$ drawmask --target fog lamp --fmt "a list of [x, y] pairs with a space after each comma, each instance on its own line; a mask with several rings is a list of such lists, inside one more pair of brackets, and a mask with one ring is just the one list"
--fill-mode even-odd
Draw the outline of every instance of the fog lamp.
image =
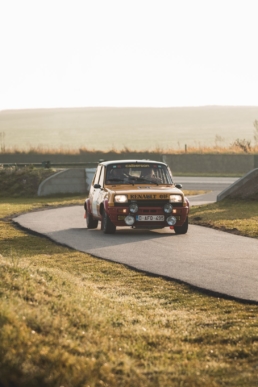
[[170, 203], [166, 203], [164, 206], [164, 212], [168, 214], [171, 213], [171, 212], [173, 208], [172, 204]]
[[124, 220], [126, 224], [126, 225], [131, 226], [134, 224], [135, 220], [133, 216], [129, 215], [127, 216], [126, 216]]
[[175, 225], [177, 220], [175, 219], [177, 218], [173, 216], [169, 216], [166, 220], [168, 224], [168, 225], [172, 226]]
[[135, 213], [138, 211], [138, 207], [137, 203], [131, 203], [129, 207], [130, 211], [130, 212]]

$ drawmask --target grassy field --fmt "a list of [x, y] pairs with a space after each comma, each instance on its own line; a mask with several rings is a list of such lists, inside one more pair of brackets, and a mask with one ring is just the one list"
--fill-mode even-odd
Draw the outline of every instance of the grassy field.
[[205, 107], [158, 108], [97, 108], [18, 110], [0, 111], [0, 146], [6, 149], [15, 148], [26, 150], [33, 148], [48, 149], [76, 150], [85, 148], [106, 151], [111, 149], [116, 150], [128, 149], [137, 150], [159, 150], [164, 153], [170, 149], [184, 151], [186, 143], [189, 148], [202, 149], [206, 147], [227, 148], [237, 139], [245, 139], [254, 145], [254, 121], [258, 119], [258, 107], [233, 107], [207, 106]]
[[[56, 244], [48, 239], [17, 228], [12, 222], [12, 218], [19, 213], [64, 205], [83, 204], [84, 197], [64, 198], [10, 197], [0, 197], [0, 377], [0, 387], [62, 387], [115, 387], [182, 386], [186, 387], [257, 386], [258, 362], [258, 324], [257, 319], [258, 305], [245, 303], [205, 294], [186, 285], [130, 270], [125, 266], [101, 260]], [[256, 237], [258, 205], [256, 200], [246, 203], [229, 201], [192, 209], [191, 222], [229, 230], [238, 230], [241, 234]]]
[[205, 206], [194, 207], [191, 209], [190, 220], [192, 224], [200, 225], [225, 231], [240, 235], [251, 237], [258, 238], [258, 197], [253, 200], [242, 200], [224, 199], [223, 201]]

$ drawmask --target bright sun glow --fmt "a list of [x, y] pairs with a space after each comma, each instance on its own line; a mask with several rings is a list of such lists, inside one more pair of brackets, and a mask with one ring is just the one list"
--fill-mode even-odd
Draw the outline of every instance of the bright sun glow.
[[0, 0], [0, 40], [1, 50], [0, 73], [0, 110], [15, 108], [102, 106], [150, 106], [247, 105], [257, 106], [258, 57], [257, 52], [257, 0], [104, 0]]

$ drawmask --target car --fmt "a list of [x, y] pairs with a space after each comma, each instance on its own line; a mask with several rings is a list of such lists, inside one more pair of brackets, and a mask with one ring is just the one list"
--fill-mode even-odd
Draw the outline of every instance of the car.
[[106, 234], [111, 234], [115, 233], [117, 227], [131, 227], [135, 229], [160, 229], [165, 227], [169, 227], [177, 234], [186, 234], [188, 230], [188, 217], [190, 205], [188, 200], [181, 189], [183, 185], [174, 183], [171, 171], [168, 165], [160, 161], [140, 160], [114, 160], [112, 161], [101, 161], [98, 165], [89, 190], [89, 195], [84, 204], [86, 223], [87, 229], [96, 229], [98, 226], [98, 222], [101, 222], [101, 230]]

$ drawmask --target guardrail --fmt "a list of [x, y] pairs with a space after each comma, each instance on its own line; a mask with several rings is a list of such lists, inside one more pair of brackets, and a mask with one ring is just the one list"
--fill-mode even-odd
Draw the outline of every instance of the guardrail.
[[[162, 161], [166, 162], [170, 167], [174, 175], [175, 174], [187, 173], [196, 175], [205, 173], [212, 174], [212, 173], [219, 174], [244, 174], [253, 169], [258, 168], [258, 155], [254, 154], [169, 154], [165, 155], [162, 155]], [[93, 168], [97, 166], [98, 162], [103, 161], [103, 159], [99, 159], [99, 161], [93, 162], [69, 161], [61, 162], [53, 162], [50, 160], [43, 160], [42, 162], [4, 163], [0, 163], [3, 167], [14, 166], [22, 167], [27, 166], [31, 166], [45, 168], [55, 168], [59, 169], [72, 168]]]
[[22, 167], [31, 166], [39, 168], [56, 168], [60, 169], [65, 168], [70, 168], [68, 167], [75, 168], [77, 167], [82, 168], [93, 168], [97, 166], [99, 162], [79, 162], [73, 163], [75, 162], [67, 163], [53, 163], [49, 161], [44, 161], [40, 163], [3, 163], [1, 164], [4, 168], [13, 166]]

